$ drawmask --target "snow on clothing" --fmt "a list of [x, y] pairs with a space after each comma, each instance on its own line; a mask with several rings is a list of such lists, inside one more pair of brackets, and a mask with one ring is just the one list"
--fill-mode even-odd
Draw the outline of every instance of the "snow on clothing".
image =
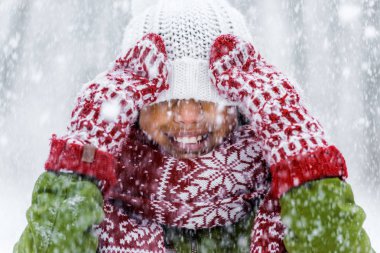
[[[123, 219], [118, 216], [116, 223], [105, 222], [100, 225], [101, 233], [110, 235], [104, 238], [100, 234], [100, 252], [108, 252], [112, 248], [117, 247], [124, 248], [119, 243], [125, 241], [132, 242], [138, 230], [141, 237], [138, 241], [150, 242], [144, 248], [147, 252], [157, 250], [163, 242], [163, 231], [156, 224], [192, 229], [199, 229], [230, 225], [243, 219], [251, 210], [251, 200], [264, 198], [269, 188], [269, 173], [265, 166], [253, 132], [249, 126], [243, 126], [220, 146], [208, 154], [195, 159], [176, 159], [170, 156], [165, 156], [155, 147], [144, 144], [143, 135], [136, 133], [126, 144], [121, 154], [121, 167], [118, 173], [119, 182], [109, 198], [123, 201], [124, 206], [131, 217], [135, 217], [139, 221], [141, 216], [143, 224], [150, 224], [129, 230], [129, 233], [122, 233], [121, 227], [116, 224], [135, 222], [127, 216]], [[283, 228], [279, 221], [265, 221], [276, 227], [279, 237], [274, 240], [280, 248]], [[106, 217], [115, 217], [114, 213], [106, 211]], [[272, 214], [278, 216], [278, 212]]]
[[281, 211], [281, 218], [288, 229], [284, 242], [288, 252], [353, 252], [357, 253], [368, 252], [374, 253], [368, 236], [362, 227], [365, 217], [364, 211], [358, 206], [355, 203], [351, 187], [346, 183], [336, 178], [330, 178], [307, 183], [301, 187], [295, 188], [291, 190], [280, 199]]
[[[71, 171], [101, 180], [105, 202], [104, 206], [105, 218], [98, 227], [99, 237], [99, 252], [165, 252], [163, 225], [195, 229], [229, 225], [238, 222], [246, 216], [250, 210], [249, 202], [256, 198], [262, 201], [252, 226], [250, 252], [301, 252], [302, 246], [315, 247], [315, 252], [326, 252], [313, 238], [294, 236], [311, 228], [314, 220], [310, 220], [310, 227], [303, 227], [292, 221], [300, 215], [307, 219], [322, 220], [322, 225], [344, 212], [350, 220], [349, 228], [343, 227], [339, 221], [318, 229], [323, 230], [324, 240], [331, 242], [331, 252], [344, 252], [350, 245], [355, 245], [354, 252], [369, 252], [371, 246], [362, 227], [362, 211], [353, 204], [352, 198], [344, 198], [352, 192], [348, 190], [336, 198], [317, 198], [319, 192], [328, 193], [343, 186], [326, 180], [307, 182], [328, 177], [347, 177], [346, 169], [343, 157], [334, 146], [329, 146], [318, 123], [300, 103], [297, 92], [285, 77], [265, 62], [252, 46], [229, 35], [219, 37], [212, 48], [210, 66], [213, 81], [220, 92], [231, 100], [241, 103], [241, 109], [251, 121], [250, 125], [240, 127], [218, 148], [206, 155], [193, 159], [177, 159], [163, 155], [152, 145], [145, 144], [137, 129], [130, 131], [140, 109], [153, 101], [166, 86], [165, 51], [160, 36], [150, 34], [129, 51], [126, 57], [120, 58], [113, 69], [87, 86], [74, 111], [69, 135], [60, 139], [54, 138], [46, 168], [51, 171]], [[306, 205], [299, 201], [303, 195], [311, 197], [318, 206], [334, 206], [330, 201], [339, 199], [349, 207], [344, 208], [339, 205], [330, 212], [325, 212], [323, 217], [313, 215], [316, 206]], [[115, 98], [122, 108], [111, 123], [103, 117], [100, 108]], [[354, 241], [340, 246], [340, 229]], [[320, 190], [309, 193], [306, 189], [313, 187]], [[286, 208], [285, 212], [280, 210], [279, 200]], [[303, 210], [309, 210], [311, 215], [303, 214]], [[287, 234], [282, 221], [287, 222]], [[151, 72], [151, 66], [160, 66]], [[354, 238], [367, 238], [358, 242]], [[21, 248], [23, 243], [19, 243], [15, 248]], [[92, 148], [89, 144], [95, 145], [98, 149]], [[299, 209], [292, 209], [293, 204]]]
[[26, 214], [28, 224], [13, 251], [15, 253], [61, 253], [66, 252], [95, 253], [98, 243], [98, 239], [90, 232], [90, 228], [95, 224], [99, 224], [104, 218], [102, 194], [95, 184], [86, 179], [74, 174], [57, 174], [50, 172], [44, 172], [38, 179], [34, 187], [32, 198], [32, 203]]
[[164, 40], [171, 66], [170, 77], [170, 88], [166, 90], [157, 98], [157, 102], [167, 101], [171, 99], [196, 99], [202, 101], [206, 101], [227, 104], [234, 104], [220, 96], [216, 88], [210, 85], [209, 70], [209, 55], [211, 44], [219, 34], [233, 34], [251, 42], [251, 36], [243, 15], [225, 0], [157, 0], [142, 11], [132, 17], [125, 30], [122, 46], [121, 49], [130, 49], [144, 35], [150, 33], [159, 34]]
[[[92, 176], [107, 183], [106, 187], [113, 185], [116, 181], [115, 167], [116, 163], [114, 157], [120, 153], [121, 146], [127, 135], [133, 122], [137, 119], [139, 110], [145, 105], [152, 103], [162, 91], [168, 88], [166, 80], [168, 75], [167, 64], [167, 57], [164, 44], [161, 37], [155, 34], [147, 34], [124, 56], [117, 59], [111, 70], [98, 75], [94, 81], [86, 84], [81, 94], [78, 98], [76, 106], [73, 111], [67, 135], [58, 139], [53, 135], [51, 154], [46, 164], [46, 168], [59, 170], [65, 168], [87, 175]], [[113, 112], [108, 115], [104, 112], [111, 107]], [[78, 155], [82, 156], [83, 152], [83, 159], [77, 159]]]

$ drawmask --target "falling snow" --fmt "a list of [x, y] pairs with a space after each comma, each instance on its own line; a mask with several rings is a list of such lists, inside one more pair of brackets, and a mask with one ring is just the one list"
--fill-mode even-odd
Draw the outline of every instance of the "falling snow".
[[359, 18], [360, 13], [361, 15], [361, 10], [359, 5], [350, 3], [343, 3], [339, 8], [338, 14], [342, 22], [347, 23], [353, 22], [354, 21]]
[[366, 26], [364, 32], [364, 36], [369, 39], [375, 39], [377, 37], [379, 33], [377, 29], [373, 26]]
[[[107, 68], [109, 64], [118, 54], [125, 27], [133, 13], [140, 13], [152, 0], [74, 1], [55, 2], [44, 0], [2, 0], [0, 5], [0, 197], [2, 201], [0, 207], [1, 226], [0, 239], [0, 252], [10, 252], [26, 224], [25, 212], [29, 206], [34, 183], [43, 170], [43, 165], [48, 154], [51, 133], [64, 134], [77, 93], [85, 83]], [[341, 150], [347, 162], [349, 173], [349, 181], [352, 185], [356, 201], [365, 210], [367, 217], [364, 226], [370, 237], [374, 249], [380, 253], [380, 220], [378, 216], [380, 201], [380, 67], [380, 0], [345, 1], [341, 0], [317, 1], [270, 0], [264, 1], [230, 0], [246, 17], [256, 46], [268, 60], [295, 80], [303, 91], [303, 100], [325, 128], [329, 140]], [[102, 117], [110, 121], [114, 120], [120, 109], [118, 102], [112, 101], [103, 105]], [[309, 236], [318, 236], [318, 229]], [[242, 239], [239, 244], [248, 243]]]

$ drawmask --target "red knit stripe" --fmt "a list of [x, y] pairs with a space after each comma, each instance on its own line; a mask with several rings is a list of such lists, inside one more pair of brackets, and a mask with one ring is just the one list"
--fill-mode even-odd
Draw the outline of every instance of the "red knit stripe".
[[278, 198], [292, 188], [303, 184], [309, 181], [330, 177], [339, 177], [345, 180], [348, 176], [345, 160], [343, 156], [335, 146], [325, 147], [317, 148], [314, 152], [305, 154], [288, 157], [271, 166], [270, 168], [272, 176], [272, 194]]
[[58, 139], [53, 136], [51, 142], [51, 146], [50, 153], [48, 159], [45, 164], [45, 169], [49, 171], [57, 171], [68, 170], [80, 174], [95, 178], [98, 180], [104, 180], [111, 185], [117, 182], [116, 175], [116, 161], [113, 156], [103, 151], [97, 149], [95, 152], [94, 161], [90, 163], [82, 161], [83, 147], [81, 144], [68, 143], [67, 140]]

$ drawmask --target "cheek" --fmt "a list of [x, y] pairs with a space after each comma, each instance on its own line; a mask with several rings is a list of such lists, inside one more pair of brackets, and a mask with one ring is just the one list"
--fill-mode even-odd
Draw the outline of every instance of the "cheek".
[[171, 119], [170, 115], [164, 110], [156, 110], [154, 111], [146, 112], [142, 112], [140, 115], [140, 121], [139, 119], [140, 128], [151, 138], [155, 141], [157, 142], [161, 142], [161, 140], [164, 136], [163, 131], [170, 123], [170, 119]]
[[214, 118], [214, 130], [217, 136], [218, 135], [219, 137], [223, 137], [225, 136], [235, 128], [237, 124], [237, 115], [235, 114], [229, 114], [226, 112], [222, 112], [220, 113], [216, 113], [216, 115]]
[[215, 132], [216, 131], [223, 131], [226, 129], [233, 129], [235, 125], [236, 119], [235, 121], [236, 115], [230, 115], [223, 111], [221, 112], [214, 112], [209, 115], [208, 118], [209, 125], [212, 125]]

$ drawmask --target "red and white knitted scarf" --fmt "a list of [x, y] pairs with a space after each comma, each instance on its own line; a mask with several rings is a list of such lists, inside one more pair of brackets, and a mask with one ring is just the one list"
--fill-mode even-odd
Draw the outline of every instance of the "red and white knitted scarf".
[[121, 201], [123, 205], [118, 207], [107, 202], [104, 208], [106, 218], [98, 228], [100, 243], [99, 252], [165, 252], [164, 245], [164, 235], [160, 224], [191, 229], [208, 228], [227, 225], [238, 222], [247, 215], [251, 208], [249, 201], [253, 199], [266, 199], [261, 206], [252, 228], [251, 252], [284, 252], [282, 241], [284, 228], [280, 221], [278, 204], [276, 200], [271, 200], [268, 193], [270, 187], [269, 170], [264, 161], [254, 133], [250, 126], [241, 126], [220, 146], [208, 154], [194, 159], [178, 159], [162, 154], [157, 147], [146, 142], [140, 131], [133, 131], [124, 146], [120, 160], [118, 183], [108, 198]]

